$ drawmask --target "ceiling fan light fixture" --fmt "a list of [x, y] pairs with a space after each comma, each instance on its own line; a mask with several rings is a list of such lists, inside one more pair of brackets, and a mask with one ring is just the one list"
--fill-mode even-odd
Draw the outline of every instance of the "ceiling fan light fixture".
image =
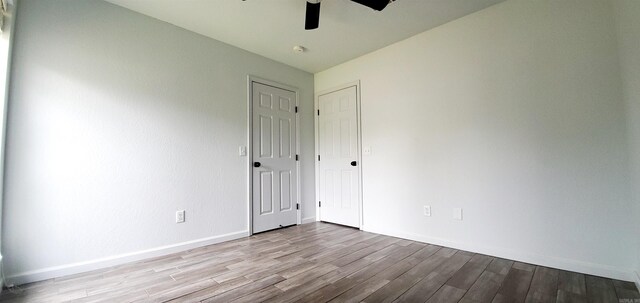
[[387, 5], [396, 0], [350, 0], [352, 1], [368, 7], [378, 11], [382, 11]]
[[315, 2], [317, 1], [311, 2], [307, 1], [306, 4], [305, 28], [307, 30], [317, 29], [319, 25], [320, 9], [320, 5], [321, 5], [320, 1]]
[[[311, 30], [319, 28], [320, 8], [321, 0], [306, 0], [305, 26], [305, 30]], [[351, 1], [362, 5], [378, 11], [381, 11], [387, 7], [387, 5], [395, 1], [396, 0], [351, 0]]]

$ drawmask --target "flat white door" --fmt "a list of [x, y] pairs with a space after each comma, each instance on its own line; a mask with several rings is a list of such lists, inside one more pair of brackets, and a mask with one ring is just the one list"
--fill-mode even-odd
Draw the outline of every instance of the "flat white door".
[[252, 82], [252, 153], [253, 161], [252, 204], [253, 232], [255, 233], [296, 224], [297, 220], [297, 195], [296, 142], [296, 96], [294, 92], [254, 82]]
[[357, 96], [356, 86], [346, 88], [319, 96], [318, 102], [319, 114], [319, 176], [320, 220], [359, 228], [360, 205], [359, 200], [359, 184], [358, 141], [357, 106], [356, 100]]

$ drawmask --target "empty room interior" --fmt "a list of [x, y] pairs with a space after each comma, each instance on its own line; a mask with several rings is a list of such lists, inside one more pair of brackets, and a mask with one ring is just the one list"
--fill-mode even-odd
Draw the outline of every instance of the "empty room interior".
[[0, 0], [0, 135], [0, 266], [0, 302], [593, 302], [640, 303], [640, 0]]

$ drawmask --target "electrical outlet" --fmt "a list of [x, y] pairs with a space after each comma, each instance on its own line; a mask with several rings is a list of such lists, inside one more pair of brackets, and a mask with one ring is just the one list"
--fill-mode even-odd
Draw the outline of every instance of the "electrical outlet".
[[453, 211], [453, 219], [456, 220], [461, 220], [463, 219], [462, 214], [462, 208], [454, 208]]
[[431, 207], [426, 205], [424, 207], [424, 216], [426, 216], [430, 217], [431, 215]]
[[176, 211], [176, 223], [184, 223], [185, 221], [185, 210], [178, 210], [180, 211]]
[[246, 146], [240, 146], [239, 149], [239, 156], [246, 156], [247, 154], [247, 150]]

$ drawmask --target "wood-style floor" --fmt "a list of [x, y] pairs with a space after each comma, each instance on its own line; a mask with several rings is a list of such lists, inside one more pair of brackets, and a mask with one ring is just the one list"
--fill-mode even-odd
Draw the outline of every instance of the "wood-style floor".
[[121, 266], [25, 285], [11, 291], [5, 289], [0, 297], [1, 302], [192, 302], [401, 302], [640, 302], [640, 295], [632, 283], [552, 269], [458, 250], [369, 233], [325, 223], [313, 223], [260, 234], [251, 237]]

